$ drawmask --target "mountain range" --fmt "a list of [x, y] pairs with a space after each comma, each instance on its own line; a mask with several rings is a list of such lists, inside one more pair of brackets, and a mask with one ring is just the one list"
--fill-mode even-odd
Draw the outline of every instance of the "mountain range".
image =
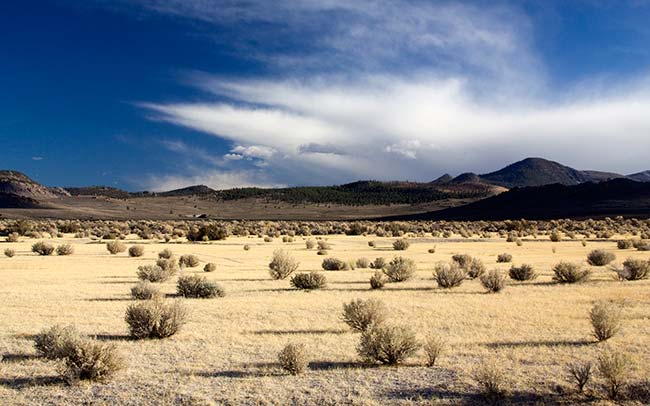
[[[643, 215], [646, 202], [645, 190], [650, 190], [650, 171], [627, 175], [617, 173], [575, 169], [543, 158], [526, 158], [496, 171], [484, 174], [464, 173], [455, 177], [445, 174], [430, 182], [394, 181], [390, 182], [360, 181], [342, 185], [277, 188], [241, 188], [218, 190], [199, 185], [163, 192], [130, 192], [107, 186], [69, 187], [65, 188], [43, 186], [18, 171], [0, 171], [0, 209], [31, 209], [30, 213], [17, 211], [3, 214], [10, 216], [30, 216], [35, 213], [41, 216], [127, 218], [149, 215], [153, 218], [176, 216], [193, 216], [223, 217], [228, 213], [235, 218], [283, 218], [326, 219], [339, 217], [333, 206], [340, 206], [340, 212], [345, 213], [344, 207], [356, 207], [360, 217], [455, 219], [489, 219], [506, 216], [510, 218], [539, 218], [564, 216], [599, 215], [591, 206], [608, 207], [607, 216], [621, 209], [621, 214], [632, 213]], [[255, 208], [263, 204], [255, 215], [236, 209], [245, 206], [247, 201]], [[617, 200], [619, 204], [603, 204], [602, 198]], [[284, 214], [273, 213], [273, 208], [288, 211]], [[498, 207], [508, 212], [498, 212]]]

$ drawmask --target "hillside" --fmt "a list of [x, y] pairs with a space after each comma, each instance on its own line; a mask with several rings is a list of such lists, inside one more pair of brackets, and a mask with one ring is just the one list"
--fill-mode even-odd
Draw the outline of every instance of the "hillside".
[[599, 183], [585, 183], [577, 185], [565, 185], [557, 184], [534, 187], [516, 188], [504, 193], [463, 206], [432, 212], [403, 216], [386, 217], [381, 220], [477, 220], [530, 219], [578, 218], [616, 216], [650, 217], [650, 183], [642, 183], [627, 179], [615, 179]]
[[586, 182], [598, 182], [616, 178], [620, 178], [625, 176], [619, 174], [606, 172], [592, 171], [580, 171], [553, 161], [540, 158], [526, 158], [526, 159], [516, 162], [497, 171], [485, 174], [479, 176], [483, 181], [508, 188], [518, 187], [539, 186], [557, 183], [565, 185], [575, 185]]
[[640, 182], [650, 182], [650, 170], [642, 172], [641, 172], [629, 175], [627, 177], [633, 180]]
[[68, 195], [65, 190], [58, 188], [50, 188], [42, 185], [34, 181], [23, 173], [9, 170], [0, 170], [0, 193], [5, 193], [30, 199], [52, 198], [57, 196]]

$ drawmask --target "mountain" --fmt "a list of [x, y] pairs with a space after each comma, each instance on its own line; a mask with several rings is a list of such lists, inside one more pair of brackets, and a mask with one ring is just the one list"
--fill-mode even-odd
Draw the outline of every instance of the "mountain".
[[159, 193], [158, 194], [162, 196], [194, 196], [192, 195], [201, 196], [210, 195], [215, 193], [216, 191], [208, 186], [202, 185], [197, 185]]
[[51, 198], [68, 195], [68, 192], [60, 188], [50, 188], [42, 185], [34, 181], [23, 173], [9, 170], [0, 170], [0, 193], [4, 193], [35, 200], [46, 198]]
[[125, 199], [130, 197], [131, 193], [120, 189], [107, 186], [90, 186], [88, 187], [66, 187], [65, 190], [72, 196], [104, 196], [119, 199]]
[[516, 188], [504, 193], [463, 206], [432, 212], [403, 216], [387, 217], [380, 220], [461, 220], [465, 221], [480, 220], [531, 219], [578, 218], [614, 216], [622, 215], [646, 218], [650, 216], [650, 183], [642, 183], [627, 179], [614, 179], [598, 183], [589, 182], [576, 185], [568, 185], [556, 184], [533, 187]]
[[480, 175], [480, 179], [486, 182], [508, 188], [518, 187], [539, 186], [557, 183], [565, 185], [575, 185], [586, 182], [599, 182], [611, 179], [625, 177], [622, 175], [614, 173], [593, 171], [581, 171], [563, 165], [556, 162], [540, 158], [527, 158], [521, 161], [516, 162], [497, 171], [482, 175]]
[[629, 175], [627, 177], [633, 180], [640, 182], [650, 182], [650, 170], [642, 172], [641, 172]]

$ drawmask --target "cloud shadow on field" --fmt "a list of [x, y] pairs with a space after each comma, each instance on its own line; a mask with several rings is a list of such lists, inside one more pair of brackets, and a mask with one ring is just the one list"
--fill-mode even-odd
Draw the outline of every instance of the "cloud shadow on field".
[[524, 341], [504, 342], [482, 343], [486, 347], [494, 349], [502, 348], [515, 347], [553, 347], [557, 346], [572, 347], [578, 347], [592, 344], [595, 342], [587, 340], [545, 340], [543, 341]]
[[248, 334], [263, 335], [280, 335], [303, 334], [309, 334], [313, 335], [324, 334], [345, 334], [349, 332], [349, 330], [335, 329], [310, 329], [312, 330], [305, 329], [300, 330], [265, 330], [249, 331]]
[[34, 377], [30, 377], [0, 378], [0, 386], [3, 386], [11, 388], [18, 389], [35, 386], [47, 386], [56, 385], [62, 383], [61, 377], [55, 376], [36, 376]]
[[19, 353], [4, 353], [6, 354], [1, 354], [2, 360], [2, 362], [6, 362], [10, 363], [13, 362], [17, 362], [31, 360], [40, 358], [39, 356], [35, 354]]

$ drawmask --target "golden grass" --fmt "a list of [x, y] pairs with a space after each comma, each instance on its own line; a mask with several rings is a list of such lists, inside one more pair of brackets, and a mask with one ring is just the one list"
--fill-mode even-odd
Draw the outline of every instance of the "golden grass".
[[[417, 265], [417, 277], [407, 282], [387, 284], [382, 290], [370, 290], [371, 269], [327, 272], [328, 288], [309, 292], [291, 289], [289, 280], [271, 280], [267, 268], [274, 249], [287, 248], [300, 262], [299, 271], [320, 271], [322, 259], [314, 250], [306, 250], [304, 240], [296, 237], [293, 243], [265, 242], [259, 238], [234, 238], [207, 244], [168, 244], [137, 241], [145, 246], [145, 256], [130, 259], [126, 253], [110, 255], [103, 244], [72, 238], [52, 239], [53, 244], [72, 243], [74, 255], [42, 257], [31, 253], [32, 240], [0, 244], [0, 248], [15, 248], [15, 258], [0, 258], [0, 352], [5, 355], [0, 367], [0, 404], [314, 404], [415, 404], [476, 402], [478, 389], [471, 375], [480, 361], [495, 356], [506, 368], [513, 403], [576, 403], [579, 399], [567, 374], [567, 365], [578, 360], [593, 360], [605, 345], [627, 350], [635, 359], [634, 382], [644, 382], [650, 371], [650, 281], [615, 282], [612, 271], [602, 267], [595, 268], [591, 282], [575, 285], [552, 284], [552, 266], [561, 260], [586, 263], [586, 254], [595, 248], [617, 253], [617, 264], [628, 257], [649, 259], [650, 253], [616, 249], [616, 241], [590, 241], [584, 248], [579, 241], [551, 242], [545, 237], [517, 246], [502, 239], [472, 241], [468, 240], [412, 239], [408, 251], [393, 251], [391, 238], [330, 236], [330, 254], [347, 261], [362, 257], [391, 259], [398, 254], [413, 259]], [[165, 340], [128, 341], [124, 312], [131, 300], [130, 289], [136, 282], [137, 266], [152, 263], [163, 248], [170, 248], [175, 255], [196, 254], [202, 266], [181, 271], [201, 274], [225, 287], [227, 297], [212, 299], [184, 299], [190, 311], [189, 322], [177, 335]], [[356, 298], [376, 298], [386, 302], [390, 321], [409, 324], [422, 340], [432, 333], [449, 343], [444, 355], [432, 368], [426, 367], [424, 352], [402, 367], [364, 367], [355, 352], [359, 337], [341, 321], [342, 304]], [[128, 368], [106, 384], [65, 385], [57, 378], [55, 365], [36, 358], [31, 336], [56, 323], [76, 325], [82, 333], [113, 341], [128, 359]], [[496, 262], [498, 253], [511, 252], [514, 264], [531, 263], [540, 275], [534, 282], [510, 283], [502, 293], [487, 295], [478, 280], [467, 280], [458, 289], [437, 289], [431, 275], [437, 261], [449, 261], [454, 253], [465, 253], [483, 260], [489, 269], [507, 270], [512, 264]], [[613, 300], [623, 305], [623, 329], [606, 344], [594, 344], [588, 312], [595, 300]], [[289, 376], [277, 366], [277, 353], [289, 342], [303, 343], [312, 362], [308, 371], [300, 376]], [[161, 285], [163, 292], [172, 295], [176, 291], [175, 278]], [[216, 263], [216, 272], [202, 273], [203, 263]], [[604, 399], [590, 400], [595, 404], [608, 404]], [[370, 238], [378, 243], [375, 248], [367, 246]], [[426, 251], [436, 244], [435, 255]]]

